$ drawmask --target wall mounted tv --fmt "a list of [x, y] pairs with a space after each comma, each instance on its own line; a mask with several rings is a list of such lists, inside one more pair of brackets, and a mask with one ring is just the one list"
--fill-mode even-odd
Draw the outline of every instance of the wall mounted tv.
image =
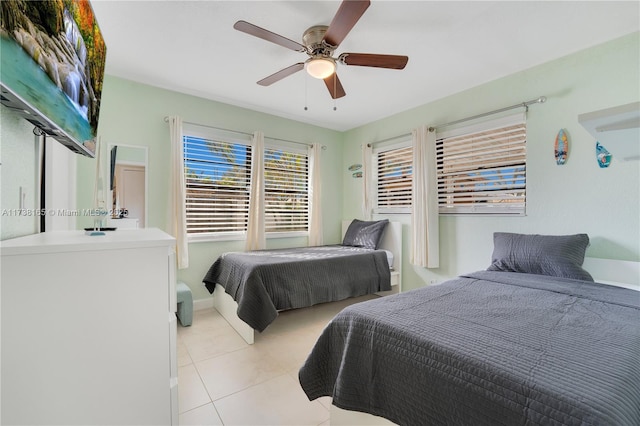
[[0, 3], [0, 88], [2, 104], [75, 152], [91, 157], [95, 156], [96, 138], [106, 55], [106, 48], [89, 0], [46, 0], [40, 1], [18, 0], [4, 1]]

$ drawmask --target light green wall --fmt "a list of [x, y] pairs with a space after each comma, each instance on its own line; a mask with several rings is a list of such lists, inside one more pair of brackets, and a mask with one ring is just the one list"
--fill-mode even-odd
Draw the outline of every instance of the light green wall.
[[[530, 107], [528, 118], [528, 204], [526, 217], [440, 217], [441, 268], [433, 270], [412, 267], [409, 263], [409, 244], [411, 233], [408, 215], [391, 217], [404, 223], [404, 289], [414, 288], [468, 271], [485, 268], [490, 261], [493, 231], [502, 231], [555, 234], [585, 232], [592, 238], [588, 256], [640, 261], [640, 162], [622, 162], [614, 160], [608, 169], [599, 169], [594, 159], [594, 140], [577, 121], [578, 114], [640, 100], [640, 37], [637, 33], [448, 97], [344, 133], [336, 132], [253, 111], [106, 76], [99, 132], [103, 145], [116, 144], [147, 146], [149, 151], [149, 225], [166, 229], [169, 147], [168, 128], [163, 116], [177, 114], [189, 121], [246, 132], [261, 130], [268, 136], [305, 142], [320, 142], [328, 147], [323, 153], [323, 206], [325, 243], [338, 242], [342, 218], [361, 217], [361, 180], [352, 178], [347, 166], [361, 162], [360, 144], [404, 134], [422, 124], [438, 124], [546, 95], [547, 103]], [[19, 187], [23, 185], [27, 194], [25, 206], [32, 209], [36, 207], [37, 144], [30, 124], [2, 106], [0, 127], [1, 185], [0, 207], [5, 210], [19, 207]], [[214, 258], [224, 251], [243, 249], [243, 242], [191, 243], [190, 254], [191, 267], [179, 272], [179, 277], [192, 287], [196, 300], [209, 296], [199, 283]], [[77, 209], [91, 208], [96, 160], [78, 156]], [[37, 232], [37, 221], [33, 218], [3, 216], [0, 239]], [[567, 129], [572, 143], [568, 163], [563, 166], [556, 166], [552, 152], [553, 139], [560, 128]], [[269, 247], [305, 244], [304, 239], [269, 240]], [[89, 218], [78, 217], [77, 228], [90, 225]]]
[[[361, 144], [383, 139], [408, 132], [422, 124], [435, 125], [515, 104], [544, 95], [548, 98], [547, 103], [530, 106], [527, 123], [527, 213], [525, 217], [466, 217], [440, 216], [440, 269], [429, 270], [409, 265], [409, 239], [411, 234], [409, 216], [397, 216], [404, 224], [404, 264], [403, 290], [415, 288], [467, 272], [486, 268], [490, 263], [493, 246], [492, 237], [494, 231], [548, 234], [588, 233], [591, 241], [587, 256], [640, 261], [640, 205], [639, 198], [640, 162], [623, 162], [615, 160], [615, 151], [611, 148], [614, 159], [609, 168], [600, 169], [595, 160], [595, 141], [577, 121], [578, 114], [638, 101], [640, 97], [640, 35], [636, 33], [530, 69], [346, 132], [343, 161], [343, 171], [350, 164], [361, 161]], [[359, 180], [344, 178], [343, 217], [360, 217], [361, 189]], [[561, 167], [555, 164], [552, 145], [560, 128], [568, 130], [571, 145], [567, 163]]]
[[146, 164], [146, 151], [143, 149], [135, 147], [131, 147], [119, 145], [117, 149], [116, 156], [116, 161], [119, 162], [131, 163]]
[[[149, 185], [148, 204], [148, 226], [168, 230], [167, 221], [169, 181], [169, 161], [170, 145], [168, 124], [164, 120], [164, 116], [179, 115], [185, 121], [249, 133], [259, 130], [263, 131], [265, 136], [308, 143], [320, 143], [327, 148], [322, 151], [323, 235], [325, 243], [339, 243], [342, 206], [342, 135], [338, 132], [254, 111], [149, 86], [114, 77], [106, 76], [104, 83], [99, 129], [102, 146], [121, 144], [148, 147], [148, 179]], [[214, 243], [194, 243], [189, 246], [190, 268], [178, 271], [178, 278], [190, 286], [196, 299], [202, 299], [209, 295], [202, 285], [202, 279], [217, 256], [226, 251], [244, 250], [244, 240]], [[95, 160], [81, 157], [78, 161], [78, 189], [77, 204], [79, 209], [91, 208], [95, 171]], [[292, 239], [268, 240], [267, 247], [306, 245], [306, 237]], [[90, 226], [86, 218], [78, 218], [78, 227]]]
[[[39, 229], [39, 218], [33, 215], [39, 205], [38, 156], [38, 143], [33, 131], [34, 126], [18, 116], [5, 106], [0, 106], [0, 176], [1, 186], [0, 209], [2, 213], [0, 219], [0, 240], [37, 233]], [[23, 208], [25, 214], [20, 214], [20, 188], [23, 188], [24, 198]]]

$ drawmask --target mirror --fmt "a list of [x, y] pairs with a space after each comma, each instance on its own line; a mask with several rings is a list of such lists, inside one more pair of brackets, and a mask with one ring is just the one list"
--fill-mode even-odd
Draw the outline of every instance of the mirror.
[[109, 164], [109, 177], [111, 208], [112, 215], [108, 220], [109, 226], [115, 227], [119, 229], [136, 228], [144, 228], [147, 223], [148, 186], [147, 171], [148, 148], [144, 147], [119, 144], [109, 146], [109, 154], [108, 158]]

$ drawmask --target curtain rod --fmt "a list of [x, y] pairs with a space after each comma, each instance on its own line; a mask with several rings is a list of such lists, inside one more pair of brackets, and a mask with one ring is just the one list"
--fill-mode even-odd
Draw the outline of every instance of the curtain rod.
[[544, 96], [540, 96], [539, 98], [532, 100], [527, 101], [517, 104], [499, 109], [469, 117], [443, 124], [435, 126], [429, 127], [429, 132], [432, 132], [439, 128], [445, 127], [456, 124], [487, 116], [517, 108], [523, 107], [528, 110], [528, 105], [539, 103], [543, 103], [548, 99]]
[[[304, 145], [311, 147], [315, 144], [312, 143], [307, 143], [303, 142], [295, 141], [284, 139], [276, 138], [268, 136], [266, 136], [264, 137], [273, 140], [280, 141], [297, 144]], [[325, 145], [321, 145], [321, 149], [326, 150], [326, 146]]]
[[410, 136], [413, 134], [411, 133], [406, 133], [404, 134], [398, 135], [381, 140], [380, 140], [373, 142], [367, 144], [367, 147], [370, 147], [376, 144], [382, 143], [386, 142], [405, 137]]
[[[210, 128], [229, 132], [236, 133], [253, 137], [253, 134], [245, 132], [228, 129], [197, 123], [186, 121], [183, 120], [183, 123], [191, 124], [192, 125]], [[276, 138], [267, 136], [264, 137], [274, 140], [286, 142], [303, 145], [309, 146], [313, 146], [313, 144]], [[164, 116], [164, 122], [169, 122], [169, 116]], [[326, 146], [322, 145], [321, 148], [326, 151]]]
[[[454, 121], [447, 123], [434, 126], [428, 128], [429, 132], [432, 132], [439, 128], [445, 127], [463, 122], [468, 121], [479, 118], [517, 108], [523, 107], [528, 109], [529, 105], [537, 103], [544, 103], [548, 99], [544, 96], [540, 96], [539, 98], [499, 109]], [[368, 148], [375, 144], [381, 143], [408, 136], [412, 133], [406, 133], [381, 140], [373, 142], [367, 144]]]

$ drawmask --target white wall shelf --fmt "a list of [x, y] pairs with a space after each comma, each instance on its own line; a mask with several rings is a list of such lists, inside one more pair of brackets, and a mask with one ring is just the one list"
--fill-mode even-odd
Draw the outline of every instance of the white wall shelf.
[[619, 106], [582, 114], [578, 116], [579, 123], [617, 159], [628, 161], [631, 160], [640, 160], [640, 101], [628, 104]]

